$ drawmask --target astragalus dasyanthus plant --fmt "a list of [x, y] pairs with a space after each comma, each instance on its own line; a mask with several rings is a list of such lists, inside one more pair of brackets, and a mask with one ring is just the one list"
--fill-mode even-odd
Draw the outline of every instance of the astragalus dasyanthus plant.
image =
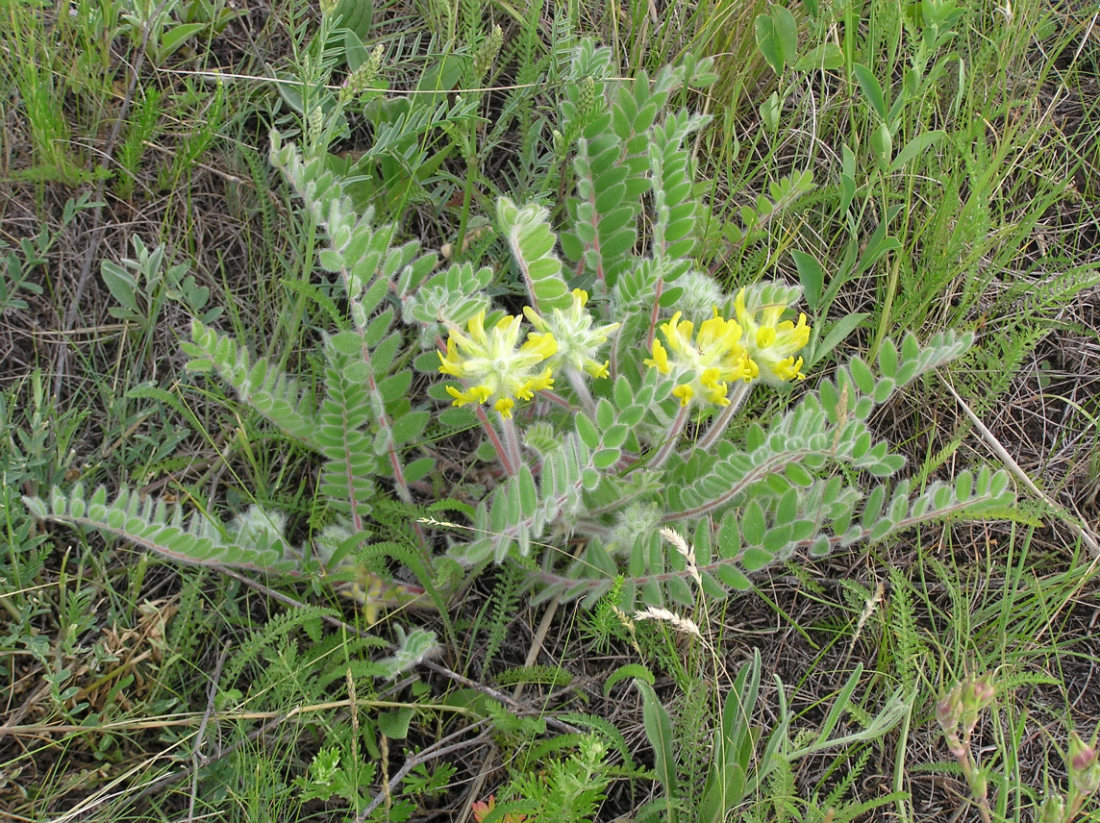
[[[918, 489], [894, 479], [905, 461], [869, 431], [868, 418], [892, 393], [966, 350], [971, 334], [942, 333], [920, 345], [914, 336], [880, 346], [874, 366], [857, 357], [825, 378], [818, 369], [823, 336], [798, 309], [799, 288], [766, 280], [725, 289], [698, 264], [709, 209], [697, 198], [690, 140], [707, 118], [667, 107], [672, 93], [713, 80], [708, 61], [690, 59], [651, 78], [613, 80], [611, 52], [583, 41], [573, 50], [544, 164], [574, 193], [561, 203], [495, 201], [496, 244], [478, 244], [489, 260], [445, 262], [354, 204], [317, 138], [307, 130], [301, 147], [273, 134], [270, 156], [328, 238], [319, 263], [338, 282], [347, 312], [322, 343], [323, 379], [305, 383], [248, 354], [236, 341], [196, 321], [186, 351], [195, 372], [215, 372], [239, 397], [320, 461], [313, 523], [322, 523], [302, 546], [289, 545], [278, 511], [255, 508], [228, 521], [128, 492], [54, 490], [51, 499], [27, 501], [40, 517], [95, 528], [183, 562], [260, 570], [354, 584], [371, 611], [427, 590], [437, 603], [488, 563], [521, 562], [535, 598], [594, 599], [610, 594], [621, 608], [663, 607], [750, 588], [750, 575], [776, 563], [889, 537], [923, 522], [1007, 505], [1008, 477], [983, 469]], [[788, 410], [764, 421], [739, 419], [749, 393], [781, 391], [794, 381], [803, 387]], [[396, 545], [379, 530], [377, 508], [384, 497], [403, 507], [418, 533], [416, 545]], [[345, 98], [307, 120], [316, 132], [338, 133]], [[687, 534], [694, 553], [669, 552], [662, 526]], [[390, 558], [401, 559], [417, 579], [395, 582], [384, 575]]]

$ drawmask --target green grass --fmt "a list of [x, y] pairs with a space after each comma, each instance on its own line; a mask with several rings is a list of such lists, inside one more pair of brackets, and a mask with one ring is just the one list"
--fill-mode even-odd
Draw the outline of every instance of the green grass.
[[[21, 821], [455, 819], [495, 794], [498, 819], [698, 819], [718, 738], [736, 719], [729, 686], [758, 667], [759, 696], [741, 710], [740, 795], [716, 820], [1032, 819], [1050, 790], [1066, 791], [1070, 731], [1089, 741], [1100, 721], [1100, 702], [1092, 697], [1095, 561], [1066, 520], [1096, 523], [1096, 414], [1100, 145], [1096, 18], [1043, 0], [1013, 3], [1011, 21], [993, 4], [964, 4], [935, 31], [929, 23], [942, 3], [791, 3], [798, 43], [778, 73], [756, 43], [757, 15], [778, 13], [770, 4], [704, 0], [694, 5], [393, 1], [349, 21], [354, 37], [330, 31], [313, 5], [277, 1], [240, 15], [227, 3], [84, 0], [63, 11], [28, 0], [3, 0], [0, 72], [0, 511], [0, 817]], [[569, 603], [532, 605], [525, 568], [508, 565], [466, 580], [445, 614], [409, 609], [373, 616], [326, 582], [173, 565], [137, 547], [33, 520], [21, 499], [76, 482], [126, 485], [230, 516], [258, 503], [285, 511], [297, 543], [319, 534], [327, 518], [315, 460], [218, 386], [184, 371], [179, 350], [194, 315], [207, 317], [312, 386], [322, 377], [316, 346], [343, 308], [316, 264], [323, 236], [266, 158], [271, 127], [329, 150], [357, 205], [398, 221], [400, 235], [506, 271], [505, 255], [481, 230], [498, 194], [560, 208], [574, 172], [552, 149], [565, 49], [583, 35], [611, 46], [624, 79], [694, 54], [716, 54], [717, 83], [680, 101], [713, 117], [693, 153], [714, 218], [700, 264], [730, 287], [778, 277], [804, 285], [821, 355], [807, 384], [903, 331], [976, 330], [980, 344], [943, 374], [1059, 510], [1025, 498], [999, 522], [959, 523], [759, 577], [756, 591], [684, 614], [700, 631]], [[936, 378], [917, 383], [875, 418], [921, 482], [999, 460]], [[937, 726], [936, 705], [958, 682], [989, 674], [997, 697], [977, 718], [970, 750], [989, 782], [985, 810]], [[444, 648], [393, 680], [379, 674], [397, 625], [435, 629]], [[341, 84], [379, 44], [384, 48], [373, 93], [342, 121], [309, 114], [338, 105]], [[372, 563], [387, 573], [416, 532], [398, 524]], [[770, 185], [806, 171], [815, 185], [775, 204]], [[464, 494], [483, 479], [462, 476], [436, 497]], [[420, 126], [386, 135], [383, 127], [431, 111]], [[135, 237], [164, 260], [142, 267]], [[432, 567], [443, 592], [461, 570]], [[750, 411], [770, 416], [781, 400], [751, 404]], [[1090, 798], [1076, 820], [1100, 819]]]

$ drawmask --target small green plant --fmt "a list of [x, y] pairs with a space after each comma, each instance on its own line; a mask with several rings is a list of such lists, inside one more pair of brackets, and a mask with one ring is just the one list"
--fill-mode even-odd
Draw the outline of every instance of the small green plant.
[[992, 819], [988, 794], [988, 776], [983, 768], [974, 760], [971, 750], [971, 737], [983, 712], [991, 705], [996, 695], [991, 676], [969, 678], [957, 684], [937, 705], [936, 716], [943, 732], [949, 749], [958, 764], [969, 786], [983, 821], [989, 823]]
[[[869, 416], [896, 392], [967, 349], [972, 335], [943, 332], [921, 346], [914, 335], [881, 344], [874, 367], [856, 356], [825, 380], [814, 375], [805, 355], [831, 346], [795, 307], [801, 290], [778, 282], [744, 283], [731, 294], [696, 264], [704, 245], [690, 142], [707, 118], [669, 107], [677, 91], [711, 82], [710, 62], [693, 60], [631, 81], [615, 81], [610, 52], [583, 40], [571, 51], [571, 80], [562, 90], [552, 151], [572, 192], [561, 201], [557, 227], [546, 204], [497, 197], [491, 217], [493, 266], [459, 253], [447, 265], [358, 204], [326, 147], [348, 127], [344, 112], [357, 95], [334, 94], [308, 110], [303, 146], [273, 134], [270, 158], [303, 200], [308, 221], [328, 236], [318, 258], [344, 297], [344, 307], [317, 295], [334, 327], [318, 350], [319, 380], [298, 379], [198, 318], [184, 347], [192, 373], [219, 375], [242, 400], [321, 464], [308, 539], [292, 544], [287, 517], [269, 503], [221, 518], [212, 504], [196, 511], [130, 491], [76, 487], [26, 499], [34, 515], [111, 535], [180, 562], [334, 583], [360, 600], [371, 623], [386, 609], [424, 601], [446, 615], [449, 597], [490, 563], [504, 564], [534, 599], [607, 601], [622, 613], [655, 619], [751, 588], [750, 575], [796, 557], [886, 538], [921, 523], [1005, 506], [1010, 499], [1007, 475], [983, 469], [920, 488], [896, 478], [905, 460], [871, 435]], [[654, 772], [666, 792], [652, 814], [675, 816], [700, 802], [709, 819], [720, 819], [768, 786], [793, 791], [783, 763], [830, 746], [870, 740], [894, 722], [898, 701], [847, 735], [832, 735], [859, 679], [852, 678], [820, 736], [794, 740], [782, 724], [767, 737], [761, 768], [753, 768], [760, 734], [737, 729], [754, 707], [727, 700], [716, 742], [720, 754], [698, 792], [679, 779], [669, 716], [650, 688], [641, 683], [647, 731], [657, 753]], [[123, 318], [141, 324], [172, 296], [199, 314], [207, 301], [181, 265], [166, 270], [163, 251], [135, 242], [136, 259], [101, 269]], [[512, 780], [494, 814], [550, 815], [538, 797], [573, 798], [554, 813], [587, 818], [608, 783], [601, 753], [592, 748], [557, 763], [544, 785]], [[355, 748], [333, 739], [301, 786], [304, 799], [337, 797], [360, 811], [366, 802]], [[790, 398], [792, 384], [808, 384], [785, 412], [763, 421], [739, 415], [753, 390]], [[431, 632], [396, 630], [402, 669], [419, 663], [435, 644]], [[238, 652], [226, 667], [232, 680], [297, 618], [269, 623], [272, 634]], [[738, 243], [774, 209], [762, 199], [727, 236]], [[813, 182], [802, 174], [771, 190], [776, 209]], [[668, 526], [691, 536], [691, 551], [668, 551], [659, 534]], [[271, 672], [302, 669], [281, 646]], [[408, 568], [416, 583], [391, 578], [393, 563]], [[384, 793], [365, 808], [395, 811]], [[430, 125], [410, 118], [393, 126], [418, 130]]]
[[162, 66], [169, 57], [183, 49], [201, 35], [217, 34], [232, 20], [247, 13], [242, 10], [235, 10], [224, 0], [129, 0], [118, 3], [121, 8], [120, 29], [128, 35], [134, 45], [145, 50], [154, 65]]
[[1078, 818], [1089, 799], [1095, 795], [1100, 787], [1100, 760], [1097, 753], [1098, 731], [1094, 732], [1089, 742], [1085, 743], [1075, 731], [1071, 731], [1067, 749], [1063, 756], [1064, 766], [1069, 779], [1065, 796], [1055, 791], [1048, 794], [1040, 807], [1039, 816], [1040, 823], [1071, 823]]
[[95, 208], [103, 203], [93, 202], [89, 194], [85, 193], [76, 198], [66, 200], [62, 211], [60, 227], [55, 231], [43, 226], [34, 237], [25, 237], [20, 240], [17, 249], [0, 238], [0, 314], [28, 309], [28, 303], [18, 294], [42, 295], [42, 288], [38, 281], [38, 270], [49, 263], [49, 255], [61, 233], [67, 229], [80, 211]]
[[[7, 550], [0, 564], [0, 584], [8, 594], [0, 599], [0, 606], [7, 615], [3, 639], [3, 646], [12, 647], [34, 636], [33, 621], [41, 607], [27, 591], [42, 572], [50, 549], [46, 535], [39, 531], [19, 503], [20, 490], [31, 490], [52, 485], [65, 475], [50, 440], [59, 430], [64, 432], [69, 426], [50, 425], [52, 408], [46, 398], [43, 376], [34, 374], [23, 392], [7, 391], [0, 394], [0, 527]], [[14, 670], [6, 660], [3, 673], [14, 678]]]
[[[1004, 819], [1007, 813], [1013, 814], [1008, 796], [1021, 797], [1019, 793], [1010, 791], [995, 766], [983, 761], [974, 751], [973, 735], [984, 714], [994, 706], [998, 697], [1007, 697], [1012, 691], [1012, 684], [1006, 682], [999, 684], [992, 673], [979, 676], [969, 676], [955, 683], [936, 705], [936, 718], [947, 746], [970, 790], [972, 798], [983, 823]], [[1100, 788], [1100, 760], [1097, 753], [1097, 740], [1100, 730], [1094, 732], [1088, 744], [1072, 728], [1069, 732], [1067, 749], [1061, 754], [1067, 779], [1065, 794], [1048, 787], [1038, 808], [1036, 819], [1043, 823], [1071, 823], [1079, 818], [1085, 806]], [[996, 808], [991, 801], [990, 785], [1001, 785]], [[1013, 816], [1018, 820], [1021, 811], [1018, 807]], [[1006, 760], [1013, 758], [1009, 751]]]
[[129, 199], [135, 191], [141, 164], [146, 152], [146, 145], [155, 139], [159, 131], [163, 129], [163, 93], [154, 88], [142, 89], [142, 94], [133, 107], [128, 129], [116, 153], [116, 157], [119, 167], [114, 186], [115, 192], [124, 199]]
[[210, 297], [210, 289], [199, 285], [189, 271], [190, 266], [186, 263], [167, 265], [166, 250], [162, 244], [150, 250], [138, 235], [131, 237], [135, 257], [122, 259], [121, 264], [105, 260], [101, 265], [101, 276], [110, 293], [120, 305], [109, 309], [111, 316], [134, 325], [147, 335], [160, 319], [165, 302], [172, 301], [179, 303], [193, 316], [210, 323], [221, 315], [222, 307], [207, 308]]
[[[691, 754], [686, 736], [677, 734], [673, 713], [653, 689], [653, 676], [641, 666], [641, 676], [632, 681], [642, 700], [645, 734], [653, 750], [654, 773], [664, 793], [639, 813], [639, 820], [692, 820], [720, 822], [731, 819], [771, 820], [782, 814], [785, 798], [798, 796], [792, 768], [797, 761], [830, 750], [856, 750], [883, 737], [900, 723], [911, 710], [911, 700], [900, 687], [879, 708], [868, 711], [855, 696], [864, 672], [857, 666], [834, 697], [824, 720], [807, 730], [796, 730], [796, 717], [790, 709], [787, 688], [776, 676], [777, 715], [765, 725], [757, 718], [763, 662], [757, 649], [752, 658], [740, 667], [714, 717], [714, 727], [705, 749], [705, 771], [701, 780], [693, 779], [687, 762]], [[817, 809], [816, 798], [808, 798], [807, 808], [832, 821], [852, 820], [872, 809], [899, 801], [905, 794], [898, 792], [876, 798], [871, 803], [853, 803], [842, 800], [848, 784], [842, 782]], [[650, 609], [634, 616], [662, 620], [677, 631], [702, 639], [694, 623], [667, 611]]]
[[[56, 181], [70, 187], [94, 181], [111, 174], [104, 168], [93, 169], [86, 135], [99, 127], [107, 106], [104, 101], [111, 96], [116, 67], [111, 66], [111, 43], [114, 32], [115, 4], [77, 0], [70, 9], [71, 14], [53, 14], [48, 4], [18, 0], [0, 6], [5, 32], [3, 39], [6, 59], [0, 70], [0, 81], [16, 103], [29, 145], [29, 163], [14, 169], [15, 178], [43, 182]], [[70, 95], [75, 95], [81, 104], [73, 108]]]
[[571, 747], [577, 750], [563, 757], [552, 757], [541, 763], [529, 762], [524, 770], [512, 772], [511, 780], [486, 800], [472, 804], [473, 819], [479, 823], [549, 823], [553, 821], [568, 820], [583, 823], [593, 820], [612, 778], [612, 769], [607, 762], [609, 747], [597, 734], [580, 735]]
[[[1048, 694], [1057, 677], [1071, 695], [1089, 661], [1090, 546], [1060, 539], [1065, 512], [996, 495], [996, 479], [957, 474], [989, 446], [1021, 476], [1036, 469], [1086, 528], [1096, 511], [1095, 367], [1095, 19], [1077, 3], [769, 2], [555, 4], [554, 10], [476, 1], [270, 3], [225, 27], [242, 5], [216, 0], [7, 0], [1, 166], [9, 182], [0, 252], [0, 460], [0, 673], [11, 691], [0, 774], [0, 816], [22, 819], [400, 820], [452, 814], [482, 820], [632, 819], [836, 823], [891, 816], [919, 822], [954, 804], [962, 818], [1066, 823], [1097, 817], [1089, 696], [1062, 709]], [[974, 727], [938, 728], [935, 662], [949, 672], [1009, 671]], [[95, 214], [61, 215], [70, 184], [94, 189]], [[474, 362], [482, 352], [512, 367], [497, 374]], [[840, 548], [843, 557], [807, 563], [808, 555]], [[659, 540], [673, 525], [691, 541]], [[1015, 701], [1011, 684], [1037, 687]]]

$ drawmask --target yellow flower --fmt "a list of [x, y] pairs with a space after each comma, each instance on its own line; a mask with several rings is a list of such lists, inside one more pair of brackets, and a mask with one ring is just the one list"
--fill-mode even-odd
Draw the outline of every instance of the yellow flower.
[[581, 289], [573, 289], [573, 303], [567, 310], [553, 309], [549, 318], [543, 318], [530, 307], [524, 307], [524, 313], [528, 319], [539, 331], [552, 335], [559, 347], [549, 363], [554, 370], [561, 365], [579, 372], [583, 371], [595, 378], [608, 377], [608, 361], [595, 358], [599, 348], [605, 344], [610, 334], [620, 327], [619, 323], [609, 324], [593, 328], [593, 317], [584, 309], [589, 295]]
[[655, 338], [653, 342], [652, 353], [652, 359], [643, 360], [643, 364], [657, 369], [662, 374], [670, 374], [670, 368], [667, 351], [661, 343], [660, 340]]
[[448, 394], [454, 398], [453, 405], [460, 406], [470, 403], [481, 404], [492, 402], [493, 408], [505, 418], [511, 417], [517, 400], [526, 401], [533, 398], [534, 392], [551, 388], [553, 384], [552, 369], [543, 362], [556, 353], [557, 344], [552, 333], [529, 332], [524, 342], [518, 347], [522, 321], [520, 316], [502, 316], [489, 332], [484, 328], [485, 314], [484, 309], [469, 320], [466, 334], [454, 326], [450, 329], [446, 355], [440, 354], [440, 372], [463, 380], [468, 388], [461, 389], [452, 385], [445, 386]]
[[787, 307], [783, 305], [770, 305], [750, 308], [746, 304], [746, 290], [741, 288], [735, 299], [735, 314], [744, 331], [744, 344], [751, 357], [760, 367], [761, 379], [772, 384], [780, 384], [787, 381], [806, 378], [801, 371], [804, 358], [795, 356], [809, 341], [810, 331], [805, 314], [800, 313], [797, 322], [779, 320]]
[[736, 321], [722, 318], [715, 308], [714, 316], [702, 322], [696, 336], [693, 322], [680, 320], [682, 313], [678, 311], [659, 329], [667, 342], [667, 348], [658, 339], [654, 339], [651, 358], [643, 361], [645, 365], [655, 368], [662, 374], [676, 374], [677, 384], [672, 393], [685, 407], [697, 396], [706, 402], [721, 406], [729, 405], [728, 383], [740, 380], [751, 381], [759, 372], [742, 343], [742, 328]]

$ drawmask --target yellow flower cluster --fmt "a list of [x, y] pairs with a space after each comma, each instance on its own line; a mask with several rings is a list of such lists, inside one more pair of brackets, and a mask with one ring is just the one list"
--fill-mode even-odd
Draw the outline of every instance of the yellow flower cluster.
[[723, 319], [716, 310], [713, 317], [701, 323], [697, 337], [693, 340], [694, 325], [691, 321], [680, 321], [681, 312], [676, 312], [670, 321], [659, 327], [668, 344], [668, 349], [656, 338], [653, 343], [651, 359], [644, 360], [644, 364], [655, 368], [663, 374], [691, 372], [693, 377], [676, 385], [672, 392], [685, 407], [697, 396], [715, 405], [728, 405], [728, 383], [740, 380], [749, 381], [758, 375], [758, 369], [741, 343], [742, 330], [736, 321]]
[[810, 330], [804, 314], [800, 314], [797, 322], [779, 320], [786, 306], [768, 306], [752, 310], [746, 305], [745, 292], [743, 288], [735, 298], [735, 320], [721, 317], [716, 307], [713, 317], [702, 322], [696, 335], [693, 322], [681, 320], [681, 312], [676, 312], [670, 320], [659, 327], [668, 346], [655, 338], [652, 348], [652, 357], [643, 362], [661, 373], [688, 377], [677, 382], [673, 394], [685, 407], [697, 397], [702, 401], [720, 406], [729, 405], [728, 391], [730, 382], [760, 380], [773, 384], [806, 377], [800, 372], [804, 359], [794, 355], [808, 343]]
[[805, 313], [800, 313], [797, 322], [779, 320], [787, 307], [780, 305], [770, 305], [752, 311], [746, 307], [745, 289], [741, 289], [735, 299], [735, 313], [744, 330], [745, 345], [751, 358], [760, 366], [762, 379], [772, 384], [806, 378], [802, 372], [803, 358], [794, 356], [809, 342], [810, 331]]
[[558, 343], [558, 350], [551, 359], [552, 368], [564, 367], [579, 372], [583, 371], [595, 378], [607, 377], [609, 362], [596, 357], [597, 352], [606, 342], [611, 333], [620, 327], [619, 322], [592, 328], [593, 318], [585, 309], [588, 298], [587, 292], [575, 288], [572, 293], [573, 301], [568, 310], [553, 309], [549, 318], [545, 320], [530, 307], [524, 307], [524, 313], [528, 319], [539, 331], [552, 334]]
[[[576, 288], [571, 305], [566, 310], [554, 309], [546, 319], [527, 306], [523, 312], [534, 327], [520, 344], [522, 317], [505, 315], [486, 330], [484, 309], [469, 320], [466, 331], [451, 327], [445, 355], [441, 351], [439, 371], [463, 381], [465, 387], [445, 386], [455, 405], [489, 404], [505, 418], [510, 418], [518, 401], [531, 401], [535, 392], [554, 388], [554, 371], [563, 369], [576, 386], [582, 372], [597, 378], [608, 377], [608, 362], [596, 356], [620, 323], [593, 327], [593, 318], [585, 309], [588, 293]], [[772, 385], [803, 378], [803, 358], [796, 354], [808, 343], [810, 330], [803, 313], [796, 322], [781, 319], [786, 305], [750, 306], [743, 288], [734, 300], [734, 318], [723, 318], [716, 307], [713, 316], [696, 326], [679, 312], [659, 327], [665, 342], [655, 338], [646, 365], [677, 379], [672, 393], [684, 407], [696, 400], [720, 406], [730, 406], [730, 384], [759, 379]]]
[[520, 316], [503, 316], [488, 333], [484, 327], [485, 313], [483, 309], [468, 321], [468, 335], [455, 328], [450, 329], [446, 356], [439, 352], [441, 363], [439, 371], [465, 381], [468, 387], [463, 390], [449, 384], [445, 389], [454, 399], [454, 405], [461, 406], [470, 403], [484, 404], [492, 401], [493, 408], [506, 418], [511, 417], [516, 400], [531, 400], [534, 392], [551, 388], [553, 384], [552, 371], [542, 363], [556, 352], [557, 344], [552, 334], [531, 332], [517, 350], [522, 320]]
[[523, 312], [538, 331], [528, 332], [525, 342], [518, 346], [522, 320], [520, 316], [503, 316], [489, 332], [484, 328], [485, 312], [481, 311], [467, 322], [467, 335], [452, 326], [447, 344], [446, 356], [440, 353], [440, 372], [462, 379], [468, 388], [445, 387], [457, 406], [490, 403], [505, 419], [511, 416], [517, 400], [526, 401], [532, 399], [534, 392], [553, 388], [553, 370], [560, 368], [586, 372], [594, 377], [607, 377], [609, 364], [594, 357], [619, 323], [592, 328], [593, 318], [584, 310], [589, 296], [578, 288], [572, 292], [573, 301], [568, 310], [554, 309], [549, 319], [545, 319], [528, 306]]

